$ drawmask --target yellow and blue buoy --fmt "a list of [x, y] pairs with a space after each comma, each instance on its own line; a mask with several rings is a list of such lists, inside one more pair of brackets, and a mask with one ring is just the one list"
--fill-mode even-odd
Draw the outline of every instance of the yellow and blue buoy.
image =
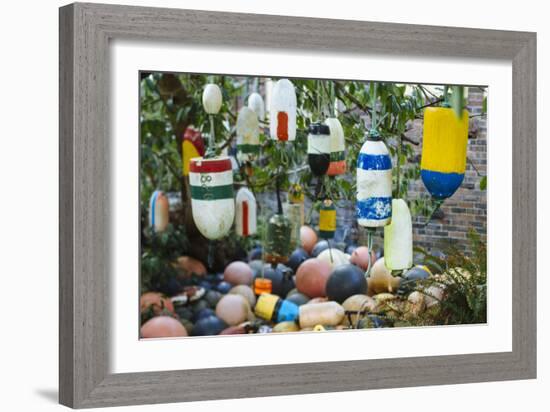
[[421, 178], [426, 188], [435, 199], [442, 200], [452, 196], [462, 183], [465, 174], [468, 136], [469, 112], [463, 109], [462, 117], [458, 117], [452, 108], [442, 107], [431, 107], [426, 109], [424, 113], [423, 142], [421, 162]]

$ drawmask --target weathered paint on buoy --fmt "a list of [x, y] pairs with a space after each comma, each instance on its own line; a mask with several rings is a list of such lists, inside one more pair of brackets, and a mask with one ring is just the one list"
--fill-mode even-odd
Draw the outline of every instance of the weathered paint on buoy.
[[237, 144], [237, 157], [241, 162], [253, 160], [260, 153], [259, 128], [258, 119], [256, 113], [251, 109], [245, 106], [239, 110], [236, 124]]
[[208, 114], [216, 114], [220, 111], [222, 103], [222, 95], [221, 90], [218, 85], [214, 84], [207, 84], [204, 88], [202, 96], [202, 101], [204, 109]]
[[384, 248], [385, 264], [388, 269], [393, 270], [402, 270], [410, 268], [413, 263], [412, 221], [411, 214], [406, 202], [402, 199], [392, 199], [392, 218], [391, 223], [384, 228]]
[[330, 132], [330, 164], [326, 175], [334, 176], [346, 173], [345, 148], [345, 138], [343, 129], [340, 121], [336, 118], [327, 118], [324, 123], [329, 126]]
[[263, 99], [260, 94], [259, 94], [255, 92], [251, 94], [250, 95], [248, 99], [248, 107], [256, 113], [258, 120], [263, 122], [265, 118], [265, 107]]
[[379, 227], [387, 225], [391, 219], [392, 177], [391, 171], [392, 167], [391, 160], [388, 149], [382, 141], [376, 140], [367, 140], [363, 145], [358, 156], [357, 169], [357, 199], [356, 210], [359, 225], [365, 227]]
[[295, 140], [296, 134], [296, 106], [297, 106], [295, 89], [293, 84], [287, 79], [281, 79], [274, 84], [272, 92], [270, 108], [270, 134], [272, 139], [282, 141], [291, 141]]
[[452, 108], [440, 107], [430, 107], [425, 109], [424, 114], [422, 151], [421, 162], [421, 178], [426, 188], [435, 199], [444, 199], [450, 197], [460, 186], [464, 178], [465, 173], [468, 138], [469, 114], [467, 110], [463, 110], [462, 116], [458, 117]]
[[329, 199], [325, 199], [322, 204], [319, 215], [319, 234], [321, 238], [326, 239], [333, 239], [336, 229], [336, 208], [333, 202]]
[[283, 214], [274, 214], [269, 220], [267, 224], [265, 252], [264, 258], [267, 263], [284, 263], [288, 261], [288, 258], [292, 250], [292, 241], [291, 243], [292, 227], [291, 223]]
[[205, 145], [200, 131], [196, 130], [191, 127], [187, 127], [184, 133], [182, 141], [182, 167], [184, 176], [189, 176], [189, 165], [190, 159], [197, 157], [204, 156], [205, 152]]
[[235, 227], [237, 235], [244, 237], [256, 234], [257, 230], [257, 209], [256, 200], [252, 192], [247, 187], [242, 187], [237, 193], [236, 198]]
[[159, 190], [155, 190], [150, 198], [149, 209], [149, 224], [154, 232], [163, 232], [167, 228], [169, 221], [169, 203], [167, 198], [163, 192]]
[[203, 236], [209, 239], [220, 239], [228, 233], [234, 221], [235, 209], [235, 204], [233, 196], [233, 177], [231, 161], [228, 157], [218, 157], [210, 159], [196, 158], [190, 160], [190, 180], [192, 213], [195, 224]]
[[321, 176], [327, 173], [330, 163], [330, 129], [326, 124], [316, 123], [309, 124], [308, 133], [308, 141], [307, 145], [308, 163], [313, 175], [317, 176]]

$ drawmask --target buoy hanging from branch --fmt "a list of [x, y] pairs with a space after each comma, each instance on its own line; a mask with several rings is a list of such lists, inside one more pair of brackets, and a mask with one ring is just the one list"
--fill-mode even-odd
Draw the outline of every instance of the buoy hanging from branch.
[[244, 237], [250, 236], [256, 234], [257, 230], [257, 209], [256, 200], [252, 192], [248, 188], [244, 187], [237, 192], [236, 199], [235, 226], [237, 235]]
[[304, 200], [305, 200], [303, 188], [298, 184], [293, 184], [290, 189], [288, 196], [288, 200], [291, 205], [293, 205], [293, 208], [297, 209], [299, 214], [299, 219], [300, 227], [304, 225], [305, 217], [305, 213]]
[[268, 220], [267, 225], [264, 261], [272, 264], [283, 263], [287, 263], [292, 247], [292, 243], [291, 239], [292, 235], [292, 225], [288, 218], [287, 218], [282, 214], [275, 214]]
[[413, 263], [413, 258], [412, 221], [411, 214], [406, 202], [402, 199], [392, 199], [392, 216], [391, 223], [384, 228], [384, 254], [386, 267], [391, 270], [404, 270], [410, 268]]
[[153, 231], [158, 233], [163, 232], [167, 228], [169, 221], [169, 203], [167, 198], [163, 192], [159, 190], [155, 190], [150, 198], [149, 209], [149, 224]]
[[211, 240], [223, 238], [229, 231], [234, 221], [235, 207], [233, 188], [233, 175], [231, 161], [228, 157], [209, 158], [197, 158], [191, 159], [189, 176], [190, 180], [192, 213], [195, 224], [203, 236]]
[[206, 85], [203, 91], [202, 100], [203, 106], [206, 112], [207, 113], [212, 115], [214, 114], [218, 114], [221, 108], [222, 102], [222, 93], [220, 88], [218, 85], [210, 83]]
[[296, 109], [297, 103], [294, 85], [287, 79], [281, 79], [275, 83], [273, 87], [270, 105], [270, 134], [272, 139], [282, 141], [294, 141], [296, 136]]
[[254, 111], [245, 106], [239, 111], [236, 124], [237, 144], [237, 158], [242, 162], [253, 160], [260, 153], [259, 128], [258, 117]]
[[260, 94], [259, 94], [255, 92], [251, 94], [250, 95], [248, 99], [248, 107], [256, 113], [257, 117], [260, 122], [263, 122], [265, 118], [265, 107], [263, 99]]
[[308, 143], [307, 148], [308, 158], [308, 162], [313, 175], [318, 176], [326, 175], [330, 165], [330, 129], [326, 124], [316, 123], [311, 123], [308, 129]]
[[189, 163], [191, 159], [197, 157], [204, 156], [205, 152], [205, 145], [200, 131], [196, 130], [191, 127], [187, 127], [184, 133], [182, 141], [182, 159], [183, 175], [188, 177], [189, 173]]
[[325, 199], [322, 204], [319, 215], [319, 234], [321, 238], [329, 240], [333, 238], [336, 230], [336, 223], [337, 219], [336, 212], [336, 208], [333, 202], [329, 199]]
[[435, 199], [440, 201], [452, 196], [460, 186], [464, 178], [466, 163], [468, 136], [469, 115], [468, 111], [464, 109], [460, 118], [450, 107], [429, 107], [424, 110], [423, 137], [421, 163], [421, 178], [426, 188]]
[[357, 167], [357, 202], [356, 206], [358, 225], [369, 228], [381, 227], [386, 225], [391, 221], [392, 177], [392, 167], [390, 154], [385, 144], [380, 139], [379, 134], [371, 133], [361, 148], [358, 158]]
[[345, 138], [343, 129], [340, 121], [336, 118], [326, 118], [325, 123], [330, 128], [330, 164], [326, 175], [333, 176], [340, 175], [346, 173], [345, 148]]

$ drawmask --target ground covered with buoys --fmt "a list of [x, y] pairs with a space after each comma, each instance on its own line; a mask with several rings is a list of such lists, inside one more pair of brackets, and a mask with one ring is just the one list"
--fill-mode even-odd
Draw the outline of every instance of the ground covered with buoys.
[[449, 317], [444, 314], [446, 298], [455, 290], [454, 286], [472, 279], [471, 273], [463, 268], [444, 269], [434, 264], [423, 265], [422, 255], [417, 255], [414, 267], [394, 274], [386, 267], [382, 251], [370, 251], [364, 246], [348, 246], [345, 251], [330, 245], [325, 241], [312, 241], [309, 231], [304, 229], [302, 239], [302, 244], [292, 252], [286, 264], [273, 264], [262, 262], [260, 250], [252, 250], [248, 259], [230, 262], [221, 273], [209, 273], [203, 263], [189, 256], [181, 256], [174, 264], [179, 276], [170, 282], [170, 295], [152, 291], [144, 293], [140, 298], [141, 320], [140, 337], [145, 338], [174, 337], [340, 330], [448, 324]]

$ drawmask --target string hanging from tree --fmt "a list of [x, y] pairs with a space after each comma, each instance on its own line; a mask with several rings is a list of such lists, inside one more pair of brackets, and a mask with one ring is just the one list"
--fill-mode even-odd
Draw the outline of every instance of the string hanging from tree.
[[370, 84], [371, 104], [371, 127], [367, 134], [367, 138], [361, 148], [357, 162], [357, 197], [356, 209], [358, 225], [367, 228], [367, 246], [369, 250], [369, 263], [366, 273], [368, 277], [372, 264], [370, 255], [372, 250], [372, 242], [373, 234], [376, 228], [386, 226], [390, 222], [392, 214], [392, 164], [390, 155], [387, 147], [384, 143], [378, 130], [377, 115], [377, 85], [374, 81]]

